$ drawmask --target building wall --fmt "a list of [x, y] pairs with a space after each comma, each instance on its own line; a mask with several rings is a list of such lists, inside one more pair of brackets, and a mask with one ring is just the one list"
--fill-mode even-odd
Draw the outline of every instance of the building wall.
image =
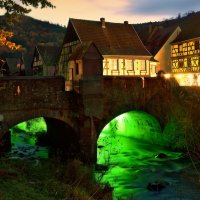
[[175, 31], [173, 33], [165, 43], [155, 56], [154, 58], [160, 62], [158, 63], [157, 64], [156, 69], [157, 67], [157, 72], [161, 70], [165, 72], [171, 72], [171, 42], [174, 41], [181, 31], [180, 27], [177, 27]]
[[91, 45], [85, 54], [83, 58], [83, 79], [97, 79], [102, 77], [103, 75], [102, 62], [103, 58], [97, 49], [94, 45]]
[[156, 74], [156, 70], [155, 72], [153, 65], [152, 67], [153, 62], [149, 61], [150, 58], [137, 58], [119, 57], [112, 57], [104, 56], [103, 65], [103, 75], [106, 76], [142, 76], [140, 77], [147, 76], [155, 76]]
[[200, 38], [195, 38], [185, 41], [184, 41], [177, 43], [173, 43], [171, 47], [171, 51], [172, 71], [173, 75], [181, 86], [200, 86]]
[[69, 42], [64, 44], [63, 45], [59, 60], [58, 65], [58, 74], [64, 76], [66, 78], [67, 78], [66, 76], [68, 64], [68, 60], [70, 56], [80, 42], [79, 40], [75, 40], [74, 42], [73, 40]]

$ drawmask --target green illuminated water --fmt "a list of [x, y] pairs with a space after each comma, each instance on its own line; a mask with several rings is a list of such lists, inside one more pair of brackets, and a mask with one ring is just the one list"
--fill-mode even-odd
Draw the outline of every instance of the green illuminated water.
[[11, 138], [12, 148], [10, 153], [10, 157], [15, 158], [32, 158], [30, 159], [39, 158], [48, 158], [48, 151], [46, 147], [41, 147], [37, 145], [36, 146], [37, 134], [46, 134], [47, 130], [47, 127], [44, 118], [40, 117], [41, 118], [37, 118], [29, 120], [25, 122], [20, 123], [16, 125], [10, 129], [11, 133]]
[[[102, 131], [98, 139], [97, 160], [97, 164], [100, 164], [109, 166], [109, 170], [103, 173], [97, 172], [96, 177], [102, 184], [109, 183], [114, 189], [114, 200], [121, 196], [121, 199], [148, 200], [159, 200], [164, 199], [171, 200], [180, 199], [180, 191], [183, 198], [181, 199], [195, 199], [196, 196], [200, 199], [199, 193], [191, 196], [191, 195], [196, 187], [188, 182], [188, 178], [182, 178], [183, 173], [189, 176], [193, 177], [193, 175], [188, 175], [190, 172], [195, 172], [187, 169], [191, 164], [187, 159], [182, 157], [182, 153], [170, 151], [165, 148], [169, 140], [164, 137], [158, 122], [154, 117], [143, 112], [128, 112], [112, 120]], [[150, 182], [154, 182], [157, 181], [164, 181], [170, 183], [166, 188], [159, 192], [148, 191], [146, 187]], [[155, 158], [160, 153], [166, 154], [166, 158]]]

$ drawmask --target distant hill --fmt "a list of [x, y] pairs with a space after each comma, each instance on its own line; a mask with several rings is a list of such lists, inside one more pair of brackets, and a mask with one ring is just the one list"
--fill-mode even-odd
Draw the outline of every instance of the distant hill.
[[[12, 41], [22, 45], [25, 50], [29, 52], [39, 43], [55, 43], [56, 45], [60, 45], [62, 44], [66, 28], [63, 27], [58, 25], [52, 24], [48, 22], [38, 20], [30, 17], [24, 16], [20, 17], [20, 21], [14, 22], [13, 26], [9, 26], [6, 22], [4, 16], [0, 16], [0, 28], [2, 28], [6, 30], [11, 31], [14, 33], [14, 38], [13, 36]], [[1, 54], [2, 52], [3, 51], [7, 51], [6, 48], [1, 48]]]

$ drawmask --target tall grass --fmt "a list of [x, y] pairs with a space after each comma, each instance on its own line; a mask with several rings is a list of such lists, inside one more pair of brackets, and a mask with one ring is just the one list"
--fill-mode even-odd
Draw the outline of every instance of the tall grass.
[[83, 165], [83, 163], [77, 160], [74, 160], [67, 163], [61, 163], [55, 160], [43, 161], [38, 162], [34, 161], [8, 160], [10, 159], [1, 158], [0, 163], [0, 200], [8, 200], [12, 199], [19, 200], [27, 200], [31, 199], [38, 200], [91, 200], [99, 199], [100, 200], [105, 199], [106, 200], [112, 199], [112, 191], [108, 186], [103, 187], [94, 181], [93, 174], [93, 167]]

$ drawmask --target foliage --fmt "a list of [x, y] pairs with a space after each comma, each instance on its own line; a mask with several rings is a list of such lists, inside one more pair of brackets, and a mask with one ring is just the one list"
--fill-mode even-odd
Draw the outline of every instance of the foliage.
[[[21, 15], [29, 13], [31, 10], [32, 9], [28, 9], [27, 6], [31, 6], [36, 8], [39, 7], [43, 8], [48, 7], [54, 8], [54, 6], [47, 0], [17, 0], [19, 1], [11, 0], [0, 0], [0, 8], [6, 10], [5, 16], [8, 24], [12, 24], [12, 22], [13, 20], [18, 18], [18, 15]], [[13, 36], [13, 32], [9, 32], [4, 30], [5, 29], [0, 29], [0, 46], [6, 46], [11, 49], [18, 49], [22, 46], [20, 45], [16, 45], [15, 42], [12, 42], [8, 40]]]
[[[38, 43], [50, 43], [48, 42], [54, 43], [57, 45], [61, 45], [64, 37], [65, 29], [65, 28], [58, 25], [51, 24], [51, 23], [38, 20], [25, 16], [21, 16], [19, 21], [15, 22], [13, 26], [11, 27], [8, 25], [6, 20], [4, 16], [0, 16], [0, 27], [3, 27], [4, 29], [9, 31], [13, 33], [14, 35], [12, 38], [12, 42], [23, 45], [21, 46], [28, 51], [32, 50]], [[9, 51], [5, 49], [5, 54], [8, 54]]]
[[36, 8], [40, 7], [42, 8], [49, 7], [53, 8], [54, 6], [47, 0], [17, 0], [19, 1], [13, 0], [0, 0], [0, 8], [4, 8], [6, 10], [6, 14], [8, 15], [25, 14], [30, 13], [28, 12], [32, 11], [25, 6], [31, 6]]
[[14, 50], [12, 49], [16, 49], [16, 50], [20, 48], [21, 46], [22, 45], [17, 45], [16, 43], [9, 41], [10, 40], [8, 39], [13, 37], [13, 33], [8, 31], [3, 31], [5, 30], [0, 29], [0, 46], [6, 46], [11, 49]]

